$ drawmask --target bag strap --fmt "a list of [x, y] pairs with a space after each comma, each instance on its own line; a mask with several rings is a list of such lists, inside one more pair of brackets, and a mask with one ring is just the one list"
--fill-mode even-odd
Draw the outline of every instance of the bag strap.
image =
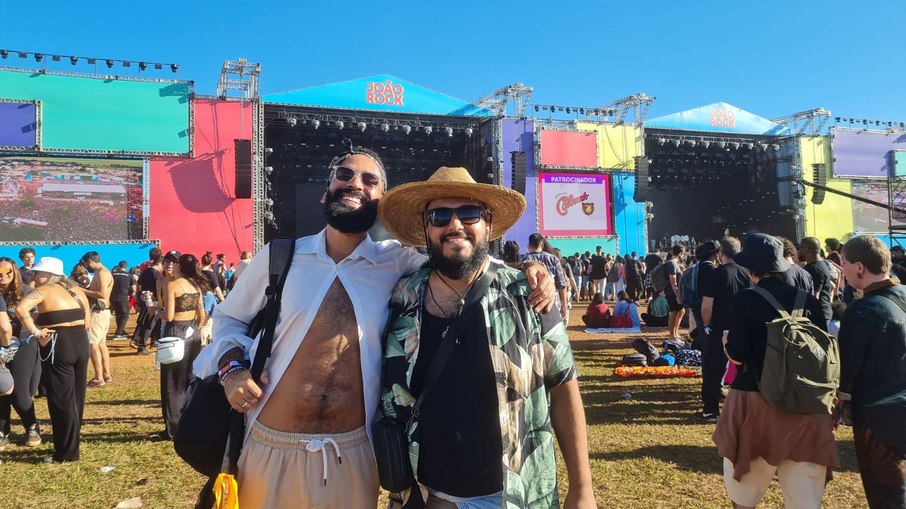
[[433, 388], [446, 364], [456, 343], [458, 343], [459, 325], [468, 321], [475, 310], [479, 308], [478, 302], [484, 295], [496, 276], [497, 267], [492, 261], [483, 276], [469, 291], [465, 303], [456, 319], [446, 330], [440, 346], [427, 371], [422, 390], [413, 407], [411, 420], [417, 419], [421, 407], [427, 395]]
[[793, 317], [800, 317], [804, 316], [804, 309], [807, 293], [803, 290], [797, 288], [797, 295], [795, 300], [793, 309], [792, 314]]
[[[269, 256], [269, 274], [268, 285], [265, 291], [266, 301], [264, 309], [264, 324], [255, 358], [252, 365], [250, 373], [255, 383], [260, 384], [260, 377], [267, 359], [271, 355], [273, 340], [277, 319], [279, 315], [282, 292], [295, 250], [295, 239], [284, 237], [274, 238], [270, 243]], [[241, 452], [245, 430], [245, 416], [231, 409], [230, 414], [230, 427], [220, 471], [224, 473], [235, 475], [238, 473], [238, 462]]]
[[881, 296], [887, 299], [895, 304], [906, 314], [906, 304], [900, 299], [885, 293], [880, 293]]
[[[763, 288], [756, 286], [752, 286], [751, 288], [771, 305], [780, 315], [784, 319], [790, 319], [791, 315], [786, 310], [768, 291]], [[799, 300], [801, 296], [797, 295], [797, 303]], [[801, 294], [803, 293], [800, 289]]]
[[262, 333], [253, 363], [251, 367], [251, 375], [254, 381], [258, 384], [266, 361], [272, 353], [273, 338], [277, 320], [279, 316], [281, 296], [295, 250], [295, 239], [286, 237], [274, 238], [270, 243], [269, 254], [269, 274], [268, 285], [265, 290], [266, 303], [264, 309], [264, 319]]

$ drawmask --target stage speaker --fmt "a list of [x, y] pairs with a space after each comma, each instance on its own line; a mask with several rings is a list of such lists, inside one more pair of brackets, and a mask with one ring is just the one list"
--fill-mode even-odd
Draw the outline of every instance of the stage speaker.
[[650, 201], [649, 186], [649, 162], [647, 156], [637, 156], [636, 161], [635, 186], [633, 198], [635, 202], [640, 203]]
[[[827, 187], [827, 170], [825, 164], [812, 164], [813, 176], [812, 182], [818, 185]], [[822, 204], [825, 198], [825, 192], [823, 189], [813, 188], [813, 194], [812, 192], [811, 202], [815, 204]]]
[[526, 152], [513, 151], [511, 152], [512, 174], [512, 189], [525, 196], [526, 180]]
[[251, 140], [247, 139], [234, 139], [234, 146], [235, 168], [235, 197], [238, 199], [247, 199], [252, 197], [252, 157]]

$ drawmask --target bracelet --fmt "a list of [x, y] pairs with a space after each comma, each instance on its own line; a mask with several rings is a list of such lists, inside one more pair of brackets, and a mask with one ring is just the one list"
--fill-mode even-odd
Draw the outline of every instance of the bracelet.
[[221, 385], [227, 377], [233, 373], [239, 371], [247, 370], [246, 366], [240, 365], [231, 367], [221, 374], [219, 374]]
[[230, 369], [236, 366], [240, 366], [245, 367], [245, 363], [240, 360], [234, 360], [229, 361], [218, 369], [218, 375], [222, 376], [224, 374]]

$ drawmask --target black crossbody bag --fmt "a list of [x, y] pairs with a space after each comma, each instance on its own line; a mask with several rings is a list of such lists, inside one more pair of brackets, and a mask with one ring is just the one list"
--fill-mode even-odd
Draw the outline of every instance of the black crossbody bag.
[[[424, 400], [437, 381], [447, 362], [458, 339], [460, 325], [467, 322], [474, 312], [480, 308], [478, 301], [483, 297], [496, 275], [497, 266], [491, 263], [484, 275], [472, 288], [468, 293], [466, 301], [456, 320], [446, 331], [441, 344], [426, 373], [423, 388], [412, 409], [412, 416], [408, 424], [394, 417], [386, 416], [383, 412], [383, 408], [379, 408], [380, 415], [372, 425], [372, 436], [379, 477], [380, 485], [391, 493], [398, 493], [414, 485], [414, 477], [408, 451], [408, 438], [406, 432], [407, 427], [417, 419]], [[388, 327], [393, 323], [388, 321]]]
[[[231, 409], [217, 373], [204, 379], [197, 378], [190, 384], [173, 441], [176, 454], [196, 470], [210, 478], [201, 494], [211, 493], [210, 486], [220, 472], [236, 474], [245, 428], [244, 415]], [[281, 237], [273, 239], [270, 243], [268, 285], [265, 291], [266, 303], [253, 320], [247, 335], [253, 338], [262, 333], [251, 369], [252, 379], [259, 384], [265, 361], [271, 354], [274, 333], [280, 309], [280, 300], [295, 248], [295, 239]]]

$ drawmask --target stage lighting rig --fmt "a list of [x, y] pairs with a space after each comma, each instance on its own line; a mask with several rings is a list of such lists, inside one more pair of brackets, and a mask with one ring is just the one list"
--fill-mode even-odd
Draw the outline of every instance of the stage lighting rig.
[[469, 127], [467, 127], [464, 131], [466, 135], [466, 136], [471, 137], [473, 133], [473, 128]]
[[319, 129], [320, 125], [320, 120], [316, 119], [314, 121], [313, 119], [311, 123], [315, 130]]
[[387, 123], [383, 123], [380, 127], [382, 132], [389, 132], [390, 128], [389, 124]]
[[290, 127], [296, 127], [298, 120], [294, 117], [290, 117], [286, 119], [286, 120]]
[[412, 129], [410, 125], [404, 125], [402, 128], [403, 132], [408, 135], [411, 133], [411, 129]]
[[357, 123], [357, 125], [360, 131], [363, 132], [366, 130], [367, 126], [368, 125], [364, 122], [361, 122], [361, 121]]
[[107, 59], [105, 62], [107, 67], [109, 68], [113, 68], [114, 64], [114, 61], [111, 59]]
[[424, 129], [425, 133], [429, 135], [432, 134], [433, 130], [433, 127], [429, 125], [427, 126], [425, 126]]
[[7, 50], [0, 50], [0, 58], [4, 59], [8, 59], [9, 53]]

